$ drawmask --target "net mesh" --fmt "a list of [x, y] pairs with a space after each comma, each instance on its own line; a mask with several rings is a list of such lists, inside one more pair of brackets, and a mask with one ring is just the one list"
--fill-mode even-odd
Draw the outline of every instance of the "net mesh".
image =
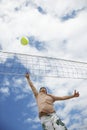
[[34, 75], [50, 77], [68, 78], [83, 79], [87, 79], [87, 63], [74, 61], [61, 59], [49, 57], [36, 56], [32, 55], [22, 54], [6, 52], [0, 52], [0, 76], [1, 74], [14, 75], [23, 75], [27, 72], [28, 72]]

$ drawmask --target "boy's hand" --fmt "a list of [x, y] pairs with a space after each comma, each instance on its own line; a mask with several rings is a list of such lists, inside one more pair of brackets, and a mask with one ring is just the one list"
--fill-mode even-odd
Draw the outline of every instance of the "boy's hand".
[[29, 73], [26, 73], [25, 76], [27, 79], [30, 79], [30, 77]]
[[79, 92], [76, 92], [76, 89], [74, 92], [74, 97], [79, 97]]

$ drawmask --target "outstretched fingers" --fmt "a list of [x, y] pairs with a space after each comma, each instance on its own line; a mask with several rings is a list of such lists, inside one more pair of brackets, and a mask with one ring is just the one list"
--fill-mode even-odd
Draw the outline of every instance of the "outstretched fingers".
[[74, 97], [79, 97], [79, 91], [78, 93], [75, 89], [74, 91]]

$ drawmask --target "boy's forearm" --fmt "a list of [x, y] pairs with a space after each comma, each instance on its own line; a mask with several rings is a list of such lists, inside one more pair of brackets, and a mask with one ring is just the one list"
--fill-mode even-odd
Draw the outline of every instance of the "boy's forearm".
[[70, 99], [75, 97], [74, 96], [74, 95], [69, 95], [71, 96], [65, 96], [61, 98], [64, 100]]
[[69, 99], [74, 98], [74, 95], [70, 95], [72, 96], [64, 96], [60, 97], [54, 96], [53, 97], [55, 101], [60, 100], [65, 100]]
[[35, 96], [37, 96], [38, 92], [37, 90], [30, 79], [29, 77], [29, 79], [27, 78], [28, 83], [30, 86]]
[[33, 87], [33, 84], [31, 80], [29, 79], [27, 79], [28, 83], [30, 86], [31, 87]]
[[77, 97], [79, 97], [79, 92], [76, 92], [76, 90], [74, 90], [74, 94], [73, 94], [69, 96], [57, 97], [59, 96], [53, 96], [54, 100], [54, 101], [59, 100], [65, 100]]

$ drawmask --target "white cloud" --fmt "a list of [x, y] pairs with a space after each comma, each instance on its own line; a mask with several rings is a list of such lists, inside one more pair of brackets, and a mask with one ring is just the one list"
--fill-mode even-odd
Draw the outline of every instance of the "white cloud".
[[81, 1], [77, 0], [67, 0], [69, 1], [65, 0], [55, 0], [55, 2], [54, 2], [51, 0], [46, 1], [44, 2], [39, 0], [35, 0], [34, 2], [37, 6], [41, 6], [45, 11], [51, 15], [60, 17], [60, 16], [68, 13], [72, 11], [72, 10], [76, 10], [80, 9], [84, 7], [86, 7], [86, 5], [87, 1], [85, 0]]
[[[44, 15], [40, 14], [30, 3], [29, 8], [25, 7], [27, 8], [24, 7], [24, 10], [19, 10], [21, 11], [17, 12], [12, 11], [12, 14], [9, 10], [8, 6], [4, 7], [8, 11], [11, 16], [11, 19], [7, 27], [7, 24], [3, 22], [3, 24], [1, 21], [2, 26], [1, 30], [1, 37], [3, 44], [2, 43], [3, 49], [3, 50], [12, 51], [14, 52], [15, 50], [19, 52], [33, 54], [31, 53], [37, 54], [41, 54], [33, 48], [33, 49], [29, 47], [22, 47], [19, 41], [20, 40], [16, 40], [16, 37], [21, 37], [22, 35], [26, 35], [30, 36], [32, 35], [38, 38], [39, 40], [47, 42], [47, 46], [48, 51], [46, 54], [57, 57], [70, 57], [72, 58], [79, 57], [77, 58], [81, 57], [85, 59], [86, 59], [84, 55], [85, 53], [86, 55], [86, 50], [84, 53], [84, 48], [86, 47], [86, 42], [85, 44], [86, 38], [86, 29], [87, 23], [86, 18], [85, 20], [86, 15], [85, 11], [81, 12], [79, 16], [78, 16], [74, 19], [68, 21], [64, 23], [60, 22], [58, 18], [54, 17], [50, 14]], [[81, 2], [81, 3], [77, 1], [78, 2], [74, 2], [70, 1], [70, 2], [75, 4], [70, 4], [70, 5], [74, 7], [74, 6], [77, 7], [85, 5], [85, 1]], [[67, 41], [68, 39], [66, 47], [66, 52], [64, 51], [65, 50], [61, 50], [61, 42], [66, 39]], [[51, 3], [49, 7], [50, 7], [53, 11], [54, 7], [53, 5], [57, 5], [57, 1], [53, 4], [52, 0]], [[69, 5], [69, 3], [65, 2], [64, 6], [65, 6], [67, 10], [67, 3], [69, 7], [71, 10], [71, 8]], [[80, 51], [82, 51], [83, 52], [83, 56], [81, 56]], [[63, 1], [58, 3], [61, 5]], [[38, 2], [36, 0], [36, 4], [37, 3], [39, 4], [39, 0]], [[42, 4], [44, 2], [40, 2], [41, 5]], [[13, 3], [10, 7], [11, 7], [14, 5]], [[83, 42], [84, 43], [84, 47], [83, 44]], [[20, 4], [22, 4], [21, 2]], [[51, 7], [52, 5], [52, 9]], [[62, 10], [61, 8], [60, 10]], [[68, 9], [67, 11], [69, 11]], [[83, 32], [84, 30], [84, 34]], [[13, 45], [12, 43], [13, 41]], [[79, 45], [80, 43], [80, 47]], [[79, 48], [79, 52], [78, 50]], [[65, 56], [65, 52], [66, 54]], [[50, 1], [49, 2], [50, 4]], [[65, 13], [65, 10], [64, 11]], [[84, 42], [83, 41], [84, 39]]]
[[35, 103], [34, 101], [30, 103], [26, 106], [30, 108], [30, 107], [34, 107], [32, 108], [36, 107], [36, 101]]
[[10, 92], [8, 87], [3, 87], [5, 88], [1, 87], [0, 89], [0, 93], [4, 94], [4, 96], [9, 96]]
[[34, 122], [35, 123], [39, 123], [40, 121], [38, 117], [34, 117], [36, 118], [31, 119], [33, 118], [28, 118], [23, 122], [28, 123]]
[[27, 95], [23, 94], [19, 94], [21, 95], [16, 95], [16, 96], [15, 100], [18, 101], [23, 99], [27, 97]]

